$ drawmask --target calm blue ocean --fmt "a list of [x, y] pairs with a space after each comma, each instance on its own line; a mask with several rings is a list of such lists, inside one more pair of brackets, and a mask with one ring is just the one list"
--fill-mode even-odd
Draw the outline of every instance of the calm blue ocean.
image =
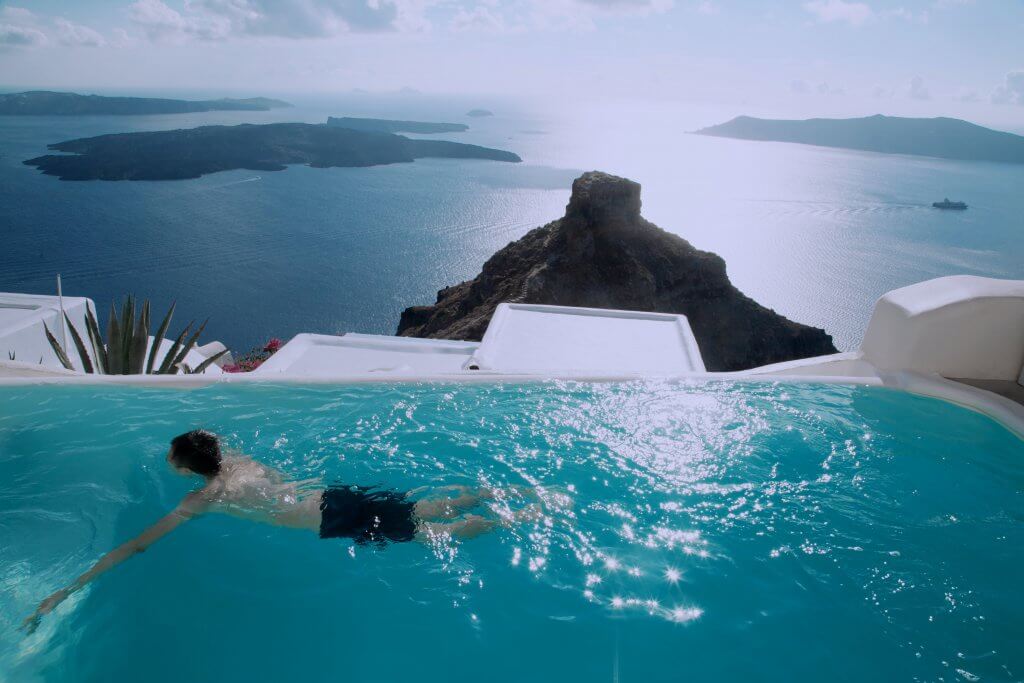
[[[583, 170], [600, 169], [642, 182], [645, 217], [726, 259], [733, 282], [753, 298], [796, 320], [826, 328], [843, 350], [858, 345], [875, 299], [889, 289], [936, 276], [963, 273], [1024, 279], [1024, 166], [958, 162], [698, 137], [684, 133], [743, 112], [634, 104], [566, 107], [407, 95], [352, 95], [332, 101], [299, 101], [293, 110], [140, 117], [0, 117], [0, 291], [52, 293], [56, 273], [62, 273], [65, 293], [92, 297], [102, 309], [128, 291], [153, 300], [159, 311], [177, 299], [179, 320], [211, 318], [205, 340], [220, 339], [236, 350], [303, 331], [393, 333], [403, 307], [433, 302], [437, 290], [473, 276], [496, 249], [562, 214], [572, 179]], [[186, 181], [134, 182], [61, 182], [21, 163], [45, 152], [47, 143], [105, 133], [190, 127], [202, 124], [283, 121], [323, 122], [329, 114], [468, 122], [471, 131], [440, 137], [508, 149], [525, 159], [518, 165], [481, 161], [434, 160], [365, 169], [312, 169], [298, 166], [276, 173], [231, 171]], [[929, 203], [946, 196], [970, 203], [967, 213], [938, 212]], [[466, 119], [464, 112], [481, 104], [495, 110], [494, 118]]]

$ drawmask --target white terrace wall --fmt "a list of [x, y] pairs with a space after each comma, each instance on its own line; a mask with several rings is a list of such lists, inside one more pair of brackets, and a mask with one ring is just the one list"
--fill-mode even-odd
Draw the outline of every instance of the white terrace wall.
[[1019, 380], [1024, 362], [1024, 281], [1001, 280], [971, 276], [950, 276], [919, 283], [889, 292], [878, 300], [861, 347], [862, 358], [882, 371], [903, 370], [938, 374], [944, 377], [993, 380]]
[[[45, 335], [44, 324], [65, 347], [72, 363], [78, 368], [79, 362], [70, 333], [62, 332], [61, 325], [62, 321], [58, 298], [54, 296], [19, 294], [14, 293], [0, 293], [0, 360], [7, 361], [14, 355], [13, 361], [25, 364], [39, 365], [45, 368], [63, 369]], [[86, 307], [95, 308], [90, 300], [82, 297], [64, 297], [63, 302], [65, 311], [75, 327], [84, 335]]]

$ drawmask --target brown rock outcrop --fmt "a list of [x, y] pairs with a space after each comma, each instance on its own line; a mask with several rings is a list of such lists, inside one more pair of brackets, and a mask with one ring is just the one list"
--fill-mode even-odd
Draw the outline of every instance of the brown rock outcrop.
[[574, 181], [572, 195], [564, 217], [530, 232], [492, 255], [476, 278], [441, 290], [434, 305], [409, 307], [402, 314], [397, 334], [404, 336], [480, 340], [499, 302], [517, 302], [679, 313], [687, 315], [709, 371], [726, 371], [836, 352], [830, 336], [822, 330], [793, 322], [745, 296], [729, 282], [722, 257], [697, 249], [682, 238], [659, 228], [640, 217], [640, 184], [600, 172], [588, 172]]

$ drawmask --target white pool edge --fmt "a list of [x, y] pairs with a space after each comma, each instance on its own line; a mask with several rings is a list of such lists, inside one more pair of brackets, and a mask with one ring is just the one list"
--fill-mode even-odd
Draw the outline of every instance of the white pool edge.
[[[863, 344], [857, 351], [801, 359], [734, 372], [706, 372], [685, 315], [511, 304], [501, 304], [481, 343], [354, 334], [339, 336], [300, 334], [290, 341], [261, 368], [245, 374], [151, 376], [117, 376], [73, 374], [43, 366], [29, 370], [25, 363], [0, 361], [0, 387], [42, 385], [124, 386], [189, 389], [218, 384], [322, 385], [377, 383], [451, 383], [569, 381], [591, 382], [674, 381], [786, 382], [881, 386], [942, 400], [985, 414], [1024, 440], [1024, 405], [981, 388], [944, 378], [952, 377], [1024, 385], [1024, 282], [962, 275], [938, 278], [888, 292], [876, 304]], [[675, 341], [685, 355], [697, 354], [691, 370], [674, 363], [655, 364], [631, 362], [630, 353], [636, 354], [644, 345], [629, 345], [629, 334], [611, 334], [609, 345], [619, 350], [610, 357], [605, 347], [595, 349], [593, 344], [571, 344], [567, 351], [585, 356], [590, 351], [603, 361], [599, 363], [578, 362], [572, 357], [553, 369], [529, 367], [531, 356], [502, 370], [474, 361], [487, 356], [489, 339], [494, 342], [510, 313], [520, 309], [551, 314], [632, 320], [671, 319], [685, 332]], [[354, 345], [386, 350], [401, 348], [425, 355], [456, 351], [470, 359], [456, 371], [440, 370], [427, 364], [361, 368], [357, 373], [352, 363], [325, 363], [313, 372], [296, 372], [293, 361], [311, 341], [341, 348]], [[557, 346], [564, 338], [540, 330], [539, 341]], [[21, 303], [25, 295], [11, 294], [11, 299]], [[598, 371], [571, 368], [600, 367]]]

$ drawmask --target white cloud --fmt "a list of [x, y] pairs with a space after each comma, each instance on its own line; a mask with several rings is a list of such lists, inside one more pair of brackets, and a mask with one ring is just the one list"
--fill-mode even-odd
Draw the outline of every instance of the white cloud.
[[7, 6], [9, 7], [0, 7], [0, 48], [9, 47], [28, 47], [44, 45], [49, 42], [46, 35], [39, 25], [37, 17], [30, 11], [24, 8]]
[[659, 13], [667, 11], [674, 6], [674, 0], [577, 0], [577, 2], [604, 10], [609, 11], [629, 13], [639, 13], [643, 14], [652, 13]]
[[893, 89], [889, 88], [879, 85], [874, 87], [872, 93], [873, 97], [877, 99], [888, 99], [893, 97], [895, 93]]
[[399, 4], [392, 0], [307, 0], [303, 1], [261, 0], [192, 0], [191, 5], [212, 15], [229, 21], [233, 32], [256, 35], [273, 35], [294, 38], [333, 36], [348, 31], [378, 31], [393, 30], [399, 14]]
[[191, 3], [185, 5], [186, 13], [179, 12], [160, 0], [138, 0], [129, 6], [129, 19], [144, 31], [149, 38], [156, 40], [173, 40], [185, 37], [195, 37], [208, 40], [226, 38], [229, 32], [229, 23], [215, 16], [211, 16], [201, 12], [193, 11]]
[[893, 18], [905, 20], [909, 22], [923, 24], [928, 24], [930, 20], [930, 15], [928, 11], [924, 10], [914, 12], [903, 7], [899, 7], [894, 9], [884, 11], [882, 14], [887, 18]]
[[471, 9], [460, 8], [453, 17], [451, 23], [452, 30], [459, 32], [470, 31], [503, 32], [510, 30], [503, 17], [489, 7], [479, 6]]
[[707, 0], [703, 0], [697, 7], [696, 11], [701, 14], [706, 15], [713, 15], [719, 13], [719, 8], [714, 4]]
[[1007, 74], [1003, 83], [996, 87], [991, 96], [991, 101], [995, 104], [1011, 104], [1024, 105], [1024, 71], [1015, 71]]
[[95, 30], [87, 26], [73, 23], [61, 17], [57, 17], [54, 21], [59, 42], [64, 45], [72, 46], [101, 47], [106, 44], [106, 40]]
[[820, 23], [844, 22], [854, 26], [860, 26], [874, 18], [874, 12], [867, 4], [856, 2], [846, 2], [842, 0], [814, 0], [803, 3], [803, 8], [815, 16]]
[[[668, 11], [674, 7], [674, 0], [472, 0], [457, 6], [449, 25], [454, 32], [473, 31], [515, 33], [531, 31], [590, 31], [597, 28], [597, 21], [604, 17], [638, 16], [643, 17]], [[455, 4], [442, 0], [420, 0], [431, 3], [440, 3], [444, 1], [450, 7]]]
[[[250, 37], [269, 37], [293, 39], [328, 38], [348, 33], [397, 32], [422, 32], [432, 28], [427, 13], [435, 8], [448, 17], [450, 29], [456, 31], [499, 32], [520, 32], [530, 30], [592, 30], [601, 16], [644, 16], [666, 12], [674, 7], [674, 0], [129, 0], [126, 9], [129, 32], [117, 26], [106, 37], [90, 27], [75, 23], [63, 17], [41, 18], [22, 8], [0, 7], [0, 46], [28, 46], [54, 43], [69, 46], [126, 46], [143, 37], [153, 41], [180, 42], [191, 40], [214, 41]], [[710, 0], [705, 0], [696, 9], [703, 13], [718, 12]]]
[[128, 47], [137, 44], [137, 39], [132, 36], [129, 32], [122, 28], [114, 28], [111, 30], [112, 38], [109, 43], [109, 44], [115, 47], [120, 48]]
[[49, 45], [55, 42], [67, 46], [75, 46], [98, 47], [107, 44], [102, 35], [88, 26], [73, 23], [62, 17], [49, 18], [38, 15], [25, 8], [8, 6], [0, 8], [0, 47], [27, 47]]
[[399, 30], [417, 30], [427, 27], [422, 11], [435, 0], [186, 0], [180, 5], [158, 0], [136, 0], [129, 8], [130, 19], [152, 39], [179, 39], [188, 37], [212, 40], [243, 36], [265, 36], [291, 38], [325, 38], [348, 32], [373, 32]]
[[47, 38], [41, 31], [32, 28], [10, 24], [0, 23], [0, 46], [11, 46], [18, 47], [43, 45], [47, 43]]
[[923, 78], [919, 76], [915, 76], [911, 80], [907, 93], [910, 98], [918, 100], [930, 100], [930, 93], [924, 84]]

